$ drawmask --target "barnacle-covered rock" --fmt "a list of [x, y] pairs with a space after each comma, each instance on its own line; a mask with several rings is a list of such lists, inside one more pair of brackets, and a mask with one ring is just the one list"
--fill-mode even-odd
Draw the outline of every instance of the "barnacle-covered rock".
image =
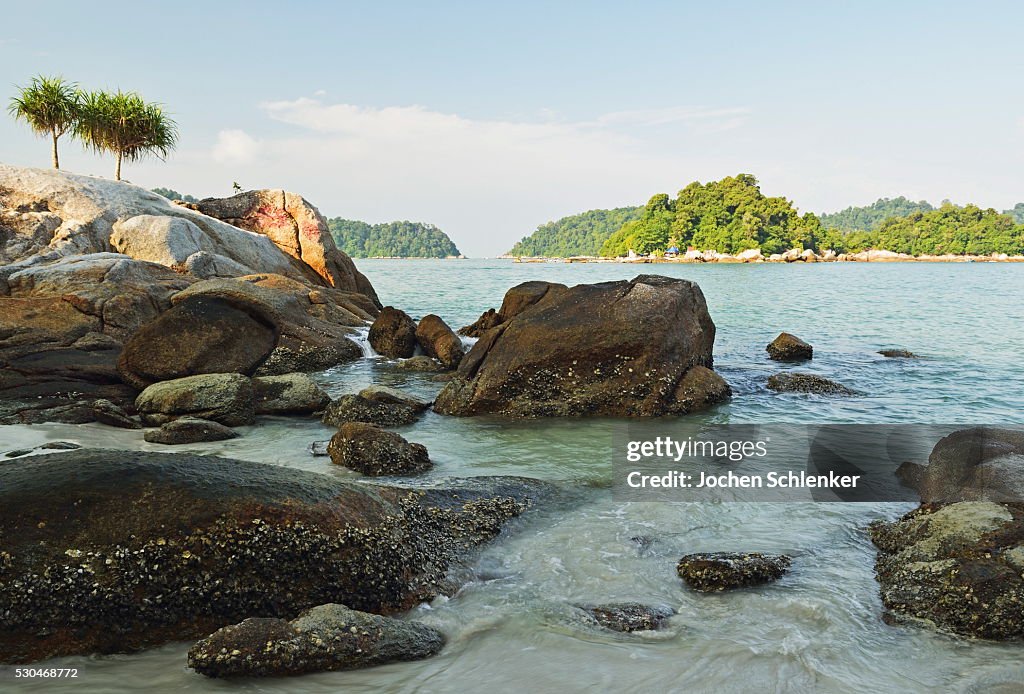
[[545, 483], [520, 478], [500, 477], [445, 481], [441, 486], [410, 488], [347, 482], [308, 471], [212, 456], [83, 449], [75, 451], [25, 457], [0, 466], [0, 533], [4, 553], [0, 571], [0, 603], [3, 607], [0, 635], [0, 662], [23, 662], [70, 654], [126, 652], [171, 641], [204, 637], [219, 628], [255, 616], [289, 618], [306, 609], [331, 602], [374, 613], [393, 614], [455, 589], [456, 568], [472, 549], [496, 536], [505, 524], [551, 491]]
[[785, 555], [778, 555], [758, 553], [735, 553], [718, 552], [689, 554], [681, 558], [677, 567], [677, 572], [690, 588], [702, 592], [715, 592], [763, 584], [776, 580], [787, 572], [791, 564], [791, 558]]

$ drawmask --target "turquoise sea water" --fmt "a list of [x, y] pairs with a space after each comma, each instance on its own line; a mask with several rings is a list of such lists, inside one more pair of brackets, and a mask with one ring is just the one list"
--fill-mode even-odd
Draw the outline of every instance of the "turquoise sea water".
[[[437, 658], [349, 673], [328, 673], [284, 681], [225, 683], [205, 680], [184, 668], [185, 643], [133, 655], [59, 659], [59, 666], [80, 668], [78, 683], [34, 682], [17, 686], [24, 691], [134, 691], [146, 686], [161, 691], [361, 692], [588, 691], [840, 692], [1023, 691], [1021, 645], [968, 641], [920, 629], [884, 625], [872, 570], [874, 552], [863, 529], [874, 519], [895, 517], [912, 507], [907, 504], [626, 503], [610, 496], [612, 420], [551, 420], [524, 422], [448, 418], [429, 413], [416, 424], [398, 430], [408, 439], [426, 444], [436, 465], [430, 476], [513, 474], [554, 480], [580, 489], [586, 501], [572, 509], [529, 522], [488, 548], [474, 566], [474, 577], [457, 595], [421, 607], [411, 615], [443, 629], [450, 643]], [[470, 322], [487, 308], [498, 306], [507, 287], [537, 278], [571, 284], [629, 278], [645, 272], [685, 277], [700, 284], [718, 329], [714, 364], [735, 390], [732, 401], [693, 419], [708, 422], [1024, 424], [1024, 267], [999, 264], [638, 265], [608, 264], [516, 264], [500, 260], [436, 261], [359, 261], [383, 300], [417, 317], [437, 312], [455, 328]], [[685, 589], [673, 571], [681, 554], [715, 550], [786, 551], [795, 556], [793, 572], [769, 587], [721, 595], [697, 595]], [[242, 430], [243, 438], [186, 448], [349, 476], [353, 474], [305, 453], [309, 441], [328, 438], [332, 431], [315, 421], [268, 419]], [[635, 600], [671, 605], [680, 613], [663, 633], [628, 636], [597, 632], [574, 621], [569, 603]], [[427, 374], [402, 373], [381, 358], [368, 358], [318, 376], [334, 396], [380, 382], [431, 396], [442, 386]], [[94, 445], [157, 450], [139, 434], [87, 424], [0, 428], [0, 437], [12, 447], [59, 439]], [[769, 373], [786, 369], [816, 372], [862, 392], [857, 398], [773, 394], [763, 384]], [[789, 367], [768, 361], [763, 347], [783, 329], [812, 342], [816, 355], [810, 364]], [[923, 358], [893, 361], [876, 354], [884, 347], [904, 347]], [[654, 539], [644, 551], [631, 538], [643, 535]]]

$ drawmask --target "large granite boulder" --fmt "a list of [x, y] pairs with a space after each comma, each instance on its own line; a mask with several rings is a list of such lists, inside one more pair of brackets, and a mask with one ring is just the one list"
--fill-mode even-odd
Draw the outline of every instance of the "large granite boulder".
[[173, 297], [175, 305], [195, 297], [217, 298], [274, 326], [278, 335], [276, 346], [259, 368], [258, 375], [279, 375], [288, 373], [317, 371], [362, 357], [362, 350], [351, 338], [378, 312], [371, 300], [363, 294], [326, 287], [315, 288], [280, 275], [253, 275], [239, 278], [215, 279], [198, 282]]
[[427, 449], [421, 444], [409, 442], [397, 433], [386, 431], [373, 425], [359, 422], [346, 422], [341, 425], [330, 441], [327, 451], [333, 463], [369, 476], [409, 475], [425, 471], [432, 466]]
[[356, 268], [351, 259], [336, 247], [325, 219], [313, 205], [297, 194], [281, 190], [265, 190], [247, 191], [228, 198], [207, 198], [190, 206], [206, 215], [228, 222], [233, 225], [269, 237], [278, 247], [310, 268], [330, 286], [367, 295], [379, 307], [379, 301], [371, 284]]
[[415, 335], [417, 341], [427, 355], [436, 359], [447, 369], [456, 369], [464, 356], [464, 351], [461, 339], [438, 315], [430, 314], [421, 319], [417, 326]]
[[349, 670], [396, 662], [416, 660], [435, 655], [444, 647], [445, 639], [442, 633], [424, 624], [356, 611], [339, 604], [326, 604], [308, 610], [292, 621], [270, 618], [250, 618], [238, 624], [225, 627], [195, 644], [188, 652], [188, 665], [201, 674], [211, 677], [279, 677], [326, 671]]
[[643, 274], [630, 281], [609, 282], [571, 287], [532, 282], [510, 290], [500, 312], [508, 320], [485, 332], [462, 361], [455, 376], [438, 395], [434, 408], [440, 413], [458, 415], [493, 414], [520, 417], [591, 415], [616, 416], [649, 416], [687, 413], [700, 398], [693, 398], [692, 381], [684, 383], [685, 374], [695, 365], [711, 369], [715, 329], [699, 286], [690, 281]]
[[141, 389], [155, 383], [194, 375], [231, 372], [250, 375], [267, 359], [277, 344], [277, 327], [259, 312], [245, 310], [217, 297], [200, 295], [185, 298], [134, 333], [124, 346], [118, 365], [120, 374], [126, 383]]
[[255, 413], [254, 387], [250, 378], [236, 373], [219, 373], [192, 376], [156, 383], [148, 387], [139, 394], [135, 404], [140, 415], [145, 423], [158, 426], [183, 417], [194, 417], [210, 420], [228, 426], [240, 426], [253, 423]]
[[330, 397], [311, 377], [303, 373], [294, 373], [275, 376], [266, 376], [253, 378], [256, 414], [307, 414], [322, 410], [330, 401]]
[[455, 567], [472, 549], [495, 537], [504, 525], [549, 492], [546, 484], [518, 478], [478, 478], [415, 489], [344, 482], [334, 477], [296, 469], [209, 456], [93, 450], [26, 457], [0, 467], [0, 535], [3, 539], [0, 580], [4, 627], [0, 632], [0, 662], [13, 663], [74, 654], [125, 652], [173, 641], [201, 638], [219, 628], [252, 617], [290, 618], [305, 609], [333, 602], [371, 613], [394, 614], [454, 589]]
[[417, 343], [416, 336], [416, 322], [404, 312], [391, 306], [385, 306], [369, 328], [368, 340], [372, 348], [379, 354], [392, 359], [410, 358], [414, 355]]
[[321, 420], [327, 425], [340, 426], [347, 422], [359, 422], [384, 426], [402, 426], [412, 424], [420, 417], [424, 408], [419, 405], [415, 405], [383, 399], [369, 399], [360, 394], [345, 394], [334, 400], [325, 409]]
[[961, 635], [1000, 640], [1022, 638], [1024, 632], [1024, 504], [1000, 504], [989, 501], [967, 501], [943, 506], [925, 505], [893, 522], [877, 522], [870, 527], [870, 537], [879, 550], [875, 568], [883, 605], [889, 610], [889, 621], [905, 621], [934, 627]]

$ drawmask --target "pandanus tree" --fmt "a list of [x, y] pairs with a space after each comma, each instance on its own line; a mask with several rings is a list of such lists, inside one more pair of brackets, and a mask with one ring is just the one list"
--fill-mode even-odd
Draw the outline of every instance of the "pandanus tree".
[[147, 103], [136, 93], [119, 91], [115, 93], [95, 92], [82, 95], [79, 117], [75, 127], [75, 134], [88, 147], [99, 153], [108, 152], [116, 157], [115, 179], [121, 180], [122, 161], [136, 161], [150, 154], [163, 159], [174, 149], [178, 138], [176, 123], [164, 112], [159, 104]]
[[50, 137], [52, 146], [52, 164], [55, 169], [59, 169], [58, 139], [73, 129], [78, 119], [81, 97], [76, 85], [66, 81], [60, 77], [48, 77], [40, 75], [32, 79], [29, 85], [19, 89], [19, 95], [12, 98], [9, 107], [10, 114], [17, 120], [24, 120], [34, 132], [43, 137]]

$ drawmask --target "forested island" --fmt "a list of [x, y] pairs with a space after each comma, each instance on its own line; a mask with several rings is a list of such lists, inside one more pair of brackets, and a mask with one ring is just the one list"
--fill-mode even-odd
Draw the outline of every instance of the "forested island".
[[616, 231], [628, 222], [638, 219], [645, 209], [641, 206], [610, 209], [595, 209], [580, 214], [568, 216], [539, 226], [534, 233], [519, 241], [507, 254], [513, 256], [562, 257], [576, 255], [598, 255], [604, 242]]
[[352, 257], [365, 258], [379, 257], [390, 258], [398, 257], [409, 258], [437, 258], [458, 257], [462, 254], [451, 240], [440, 228], [428, 223], [401, 221], [377, 224], [339, 218], [330, 218], [327, 223], [337, 247]]
[[[688, 248], [733, 255], [759, 248], [765, 255], [784, 253], [792, 249], [852, 254], [871, 249], [911, 255], [1024, 255], [1024, 202], [1002, 213], [970, 204], [961, 207], [945, 200], [938, 208], [925, 201], [914, 202], [903, 197], [881, 199], [872, 204], [828, 214], [800, 213], [788, 198], [764, 196], [754, 175], [741, 174], [708, 183], [694, 182], [681, 189], [675, 198], [663, 193], [654, 195], [644, 207], [596, 210], [540, 226], [534, 234], [517, 243], [508, 255], [558, 257], [589, 256], [662, 255], [676, 248], [680, 254]], [[610, 212], [626, 212], [627, 219], [616, 227]]]

